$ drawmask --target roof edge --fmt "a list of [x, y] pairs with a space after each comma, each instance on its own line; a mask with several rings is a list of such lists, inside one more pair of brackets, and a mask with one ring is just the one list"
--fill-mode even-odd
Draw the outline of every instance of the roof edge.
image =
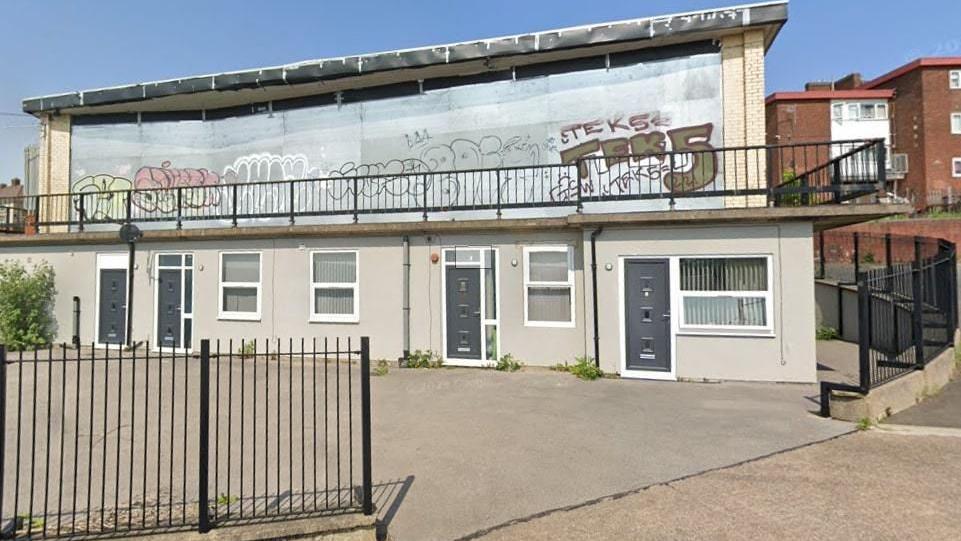
[[622, 42], [641, 42], [676, 36], [691, 36], [693, 40], [703, 33], [764, 26], [774, 27], [766, 37], [767, 47], [787, 20], [787, 0], [757, 3], [593, 24], [516, 35], [375, 53], [303, 61], [277, 66], [131, 84], [26, 98], [22, 102], [23, 111], [34, 115], [83, 107], [147, 101], [165, 96], [305, 84], [393, 70], [452, 64], [474, 60], [506, 57], [591, 47]]
[[823, 90], [801, 91], [773, 92], [765, 98], [765, 104], [770, 104], [779, 101], [806, 101], [840, 99], [891, 99], [894, 95], [894, 89], [860, 89], [841, 90]]
[[860, 88], [867, 89], [872, 89], [879, 85], [904, 75], [916, 69], [926, 67], [936, 67], [957, 66], [961, 67], [961, 57], [922, 57], [898, 67], [882, 75], [863, 84]]

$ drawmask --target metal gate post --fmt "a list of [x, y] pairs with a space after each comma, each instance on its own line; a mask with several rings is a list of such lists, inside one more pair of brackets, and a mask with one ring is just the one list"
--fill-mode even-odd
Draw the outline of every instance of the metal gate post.
[[373, 515], [372, 482], [371, 430], [370, 369], [369, 337], [363, 336], [361, 340], [361, 410], [362, 432], [362, 506], [364, 515]]
[[[3, 515], [2, 515], [4, 499], [5, 479], [4, 475], [5, 453], [5, 442], [6, 396], [6, 350], [4, 345], [0, 344], [0, 527], [3, 527]], [[17, 513], [14, 508], [14, 515]], [[15, 475], [19, 474], [18, 471]]]
[[922, 300], [923, 290], [923, 279], [921, 249], [921, 237], [914, 237], [914, 258], [912, 274], [912, 294], [913, 308], [912, 313], [913, 333], [915, 353], [915, 363], [916, 369], [923, 369], [925, 365], [923, 326], [923, 304]]
[[210, 523], [208, 499], [209, 457], [209, 396], [210, 374], [209, 364], [210, 350], [209, 339], [201, 339], [200, 372], [199, 433], [198, 472], [199, 505], [198, 512], [198, 532], [203, 533], [210, 531]]
[[870, 313], [871, 308], [869, 287], [866, 279], [860, 278], [858, 282], [857, 293], [858, 291], [858, 333], [859, 355], [859, 386], [862, 393], [866, 393], [871, 389], [870, 356], [871, 336]]

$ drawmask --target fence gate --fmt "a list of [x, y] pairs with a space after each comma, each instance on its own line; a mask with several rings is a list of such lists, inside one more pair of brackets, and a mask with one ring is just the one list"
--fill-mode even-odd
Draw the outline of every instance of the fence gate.
[[97, 536], [191, 529], [202, 531], [237, 521], [262, 521], [350, 512], [372, 513], [370, 437], [369, 340], [357, 339], [202, 341], [199, 355], [142, 345], [130, 351], [63, 345], [19, 352], [0, 351], [0, 480], [0, 515], [4, 536], [47, 537]]

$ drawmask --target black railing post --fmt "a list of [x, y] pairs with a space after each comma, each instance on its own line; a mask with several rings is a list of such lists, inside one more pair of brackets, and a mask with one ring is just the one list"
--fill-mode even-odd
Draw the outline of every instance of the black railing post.
[[177, 218], [176, 226], [178, 230], [182, 228], [182, 187], [178, 186], [176, 189]]
[[[292, 226], [295, 222], [295, 180], [291, 180], [289, 183], [289, 222]], [[355, 223], [356, 221], [356, 213], [355, 215]]]
[[[575, 161], [575, 178], [577, 186], [577, 212], [580, 213], [583, 211], [583, 188], [581, 176], [582, 166], [584, 162], [582, 158], [580, 158]], [[589, 165], [583, 168], [584, 171], [588, 171], [589, 176]]]
[[358, 223], [358, 215], [359, 211], [358, 206], [359, 199], [358, 194], [358, 179], [355, 175], [353, 178], [353, 188], [352, 186], [353, 194], [353, 219], [354, 223]]
[[235, 227], [238, 225], [237, 208], [237, 194], [238, 184], [231, 184], [232, 194], [232, 202], [231, 206], [232, 210], [232, 226]]
[[81, 345], [80, 328], [81, 306], [81, 301], [79, 296], [73, 296], [72, 300], [73, 302], [73, 331], [72, 342], [79, 351]]
[[834, 203], [840, 203], [842, 200], [841, 193], [842, 175], [841, 160], [837, 159], [834, 163], [833, 166], [831, 182]]
[[502, 197], [501, 174], [501, 169], [495, 170], [497, 187], [496, 188], [496, 193], [497, 201], [496, 199], [497, 209], [496, 215], [499, 219], [502, 215]]
[[824, 279], [826, 275], [826, 251], [824, 235], [824, 231], [823, 230], [819, 232], [819, 242], [820, 246], [819, 253], [819, 278]]
[[84, 193], [80, 192], [78, 195], [79, 200], [78, 219], [78, 231], [84, 231], [85, 213], [85, 202]]
[[428, 189], [427, 174], [424, 175], [423, 196], [423, 220], [426, 221], [428, 220]]
[[199, 504], [198, 511], [198, 532], [205, 533], [210, 530], [210, 522], [208, 498], [209, 470], [209, 423], [210, 351], [209, 339], [201, 339], [200, 370], [199, 424], [198, 483]]
[[854, 272], [855, 280], [858, 280], [860, 272], [860, 236], [858, 232], [853, 232], [853, 254]]
[[915, 365], [917, 369], [923, 369], [925, 364], [923, 312], [924, 308], [923, 301], [922, 240], [920, 236], [914, 238], [914, 258], [912, 276], [912, 294], [913, 308], [912, 312], [913, 333], [915, 353]]
[[869, 284], [867, 279], [859, 276], [857, 280], [858, 285], [857, 289], [858, 295], [858, 333], [859, 355], [859, 386], [862, 393], [867, 393], [871, 388], [870, 352], [871, 348], [870, 297]]
[[126, 195], [126, 223], [131, 223], [132, 217], [132, 198], [133, 190], [127, 190]]
[[34, 207], [35, 209], [35, 222], [34, 226], [38, 229], [42, 222], [41, 217], [41, 200], [42, 202], [41, 196], [37, 195], [35, 198], [35, 203]]
[[884, 140], [878, 140], [876, 143], [877, 149], [876, 156], [877, 192], [879, 195], [886, 192], [886, 154], [887, 150], [884, 143]]
[[675, 204], [675, 165], [674, 154], [672, 151], [669, 155], [670, 169], [670, 193], [669, 204], [670, 210], [674, 210]]
[[362, 494], [363, 500], [362, 505], [364, 515], [373, 515], [371, 436], [371, 408], [370, 385], [370, 366], [369, 337], [363, 336], [361, 340], [361, 393], [362, 447]]

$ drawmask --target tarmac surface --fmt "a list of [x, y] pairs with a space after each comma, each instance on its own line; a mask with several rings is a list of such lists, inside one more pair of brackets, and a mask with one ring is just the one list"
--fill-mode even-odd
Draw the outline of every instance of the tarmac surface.
[[939, 393], [927, 398], [919, 404], [896, 414], [885, 420], [885, 424], [951, 428], [961, 429], [961, 379], [956, 379], [944, 387]]
[[516, 522], [487, 532], [483, 540], [711, 539], [961, 539], [961, 527], [957, 504], [961, 499], [961, 437], [899, 435], [872, 429], [743, 464], [664, 484], [659, 484], [628, 494]]

